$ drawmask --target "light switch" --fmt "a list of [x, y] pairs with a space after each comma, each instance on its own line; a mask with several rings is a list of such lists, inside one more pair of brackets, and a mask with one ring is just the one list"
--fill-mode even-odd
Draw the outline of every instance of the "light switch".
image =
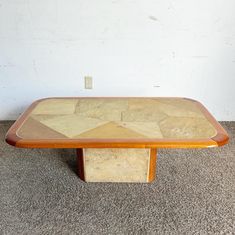
[[85, 85], [85, 89], [92, 89], [93, 85], [92, 87], [92, 77], [90, 76], [86, 76], [84, 77]]

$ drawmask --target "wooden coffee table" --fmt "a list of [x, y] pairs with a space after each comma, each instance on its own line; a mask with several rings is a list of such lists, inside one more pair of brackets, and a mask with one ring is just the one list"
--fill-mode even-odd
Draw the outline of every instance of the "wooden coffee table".
[[88, 182], [150, 182], [155, 178], [156, 164], [157, 148], [200, 148], [215, 147], [223, 145], [228, 142], [228, 135], [222, 127], [212, 116], [203, 105], [194, 100], [185, 98], [94, 98], [75, 97], [77, 98], [52, 98], [42, 99], [35, 102], [25, 111], [13, 125], [8, 132], [6, 136], [6, 142], [16, 147], [31, 148], [73, 148], [77, 149], [78, 168], [80, 178]]

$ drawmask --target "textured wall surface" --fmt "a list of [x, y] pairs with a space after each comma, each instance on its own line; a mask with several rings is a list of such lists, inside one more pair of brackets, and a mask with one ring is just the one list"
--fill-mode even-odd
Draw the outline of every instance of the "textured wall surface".
[[[98, 1], [72, 0], [25, 0], [0, 0], [0, 119], [14, 119], [34, 100], [42, 97], [55, 96], [182, 96], [196, 99], [205, 104], [218, 120], [235, 120], [235, 94], [234, 90], [235, 68], [235, 1], [212, 0], [202, 1], [184, 0], [180, 1], [172, 0], [161, 1], [151, 0], [146, 1], [132, 0], [102, 0]], [[86, 75], [93, 77], [94, 82], [92, 90], [84, 90], [84, 79]]]

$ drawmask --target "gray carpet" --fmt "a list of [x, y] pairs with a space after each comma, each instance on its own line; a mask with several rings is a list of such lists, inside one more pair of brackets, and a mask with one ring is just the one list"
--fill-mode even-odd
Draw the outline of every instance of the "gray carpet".
[[80, 180], [75, 173], [76, 165], [75, 152], [71, 150], [57, 149], [22, 149], [11, 147], [4, 142], [4, 135], [13, 122], [0, 122], [0, 234], [188, 234], [235, 234], [235, 122], [221, 122], [230, 135], [230, 144], [220, 148], [182, 150], [184, 149], [166, 150], [159, 150], [158, 158], [157, 179], [154, 183], [148, 184], [85, 183]]

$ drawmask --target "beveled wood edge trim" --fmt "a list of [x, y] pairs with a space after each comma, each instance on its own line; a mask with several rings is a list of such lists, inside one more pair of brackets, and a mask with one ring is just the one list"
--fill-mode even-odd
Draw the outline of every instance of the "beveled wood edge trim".
[[[47, 97], [49, 98], [44, 98], [34, 101], [28, 108], [17, 120], [12, 126], [9, 130], [6, 135], [6, 141], [7, 143], [16, 147], [29, 148], [199, 148], [214, 147], [223, 145], [228, 142], [228, 135], [222, 127], [214, 118], [204, 106], [199, 102], [195, 100], [189, 98], [181, 97]], [[22, 125], [26, 118], [37, 104], [43, 101], [50, 99], [74, 99], [78, 99], [91, 98], [89, 99], [106, 98], [117, 98], [121, 99], [130, 98], [150, 98], [148, 99], [155, 98], [186, 99], [195, 102], [203, 113], [211, 123], [217, 131], [217, 135], [211, 138], [195, 139], [128, 139], [63, 139], [24, 139], [18, 136], [16, 132], [18, 128]]]
[[147, 182], [152, 182], [155, 178], [156, 172], [157, 156], [157, 149], [155, 148], [151, 148], [150, 151], [150, 156], [149, 169]]
[[229, 141], [229, 136], [221, 133], [219, 133], [215, 136], [211, 138], [216, 142], [218, 146], [222, 146], [228, 143]]
[[76, 149], [77, 157], [77, 167], [78, 175], [81, 180], [85, 181], [84, 163], [84, 156], [83, 149], [79, 148]]
[[156, 139], [156, 142], [153, 142], [139, 139], [137, 140], [128, 140], [120, 142], [119, 140], [102, 139], [103, 142], [99, 142], [95, 139], [89, 139], [89, 143], [85, 140], [60, 139], [46, 140], [42, 139], [32, 140], [25, 140], [21, 139], [16, 142], [12, 142], [7, 139], [7, 142], [17, 147], [26, 148], [199, 148], [214, 147], [219, 146], [217, 142], [211, 139], [198, 139], [193, 142], [189, 140], [185, 141], [171, 140], [166, 141], [160, 139]]
[[212, 124], [215, 129], [216, 129], [217, 133], [215, 136], [211, 137], [211, 141], [212, 140], [218, 145], [216, 146], [221, 146], [227, 144], [229, 141], [229, 137], [227, 132], [226, 131], [213, 116], [206, 108], [203, 104], [197, 101], [195, 101], [200, 110], [201, 110], [210, 123]]
[[31, 112], [35, 106], [43, 100], [46, 100], [44, 99], [39, 99], [41, 100], [37, 100], [32, 103], [19, 117], [10, 128], [6, 134], [5, 137], [6, 142], [11, 145], [18, 147], [20, 147], [21, 146], [17, 146], [20, 141], [25, 140], [23, 139], [17, 135], [17, 131], [22, 124], [23, 124], [26, 119], [26, 118]]

